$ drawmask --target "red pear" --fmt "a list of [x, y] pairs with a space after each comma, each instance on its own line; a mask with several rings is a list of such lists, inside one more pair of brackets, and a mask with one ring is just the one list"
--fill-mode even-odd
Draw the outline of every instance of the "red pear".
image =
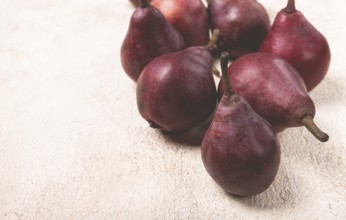
[[185, 44], [183, 39], [179, 32], [166, 20], [159, 10], [152, 6], [145, 0], [141, 0], [141, 6], [135, 10], [131, 18], [129, 27], [121, 48], [121, 59], [123, 67], [126, 73], [136, 82], [141, 72], [146, 65], [155, 58], [167, 53], [178, 51], [185, 48]]
[[193, 46], [203, 46], [208, 43], [209, 39], [209, 32], [208, 15], [207, 10], [201, 0], [152, 0], [151, 4], [159, 9], [166, 18], [172, 25], [183, 37], [185, 42], [188, 47]]
[[208, 0], [208, 8], [212, 29], [220, 29], [220, 37], [218, 43], [218, 47], [220, 51], [227, 51], [234, 58], [238, 57], [247, 53], [257, 51], [259, 47], [266, 35], [270, 27], [270, 22], [269, 17], [264, 7], [260, 3], [255, 0]]
[[[151, 4], [161, 11], [161, 12], [170, 23], [183, 37], [187, 47], [194, 46], [202, 46], [208, 43], [209, 39], [209, 25], [207, 9], [206, 8], [201, 0], [150, 0]], [[137, 0], [130, 0], [135, 6], [139, 6], [139, 1]]]
[[[203, 139], [201, 151], [203, 163], [207, 171], [216, 183], [222, 187], [227, 192], [234, 195], [243, 196], [249, 196], [261, 193], [269, 187], [273, 181], [278, 171], [280, 159], [280, 147], [273, 129], [271, 125], [254, 111], [246, 100], [232, 91], [227, 75], [228, 53], [223, 53], [221, 59], [223, 81], [226, 85], [226, 92], [222, 97], [218, 106], [212, 122]], [[251, 83], [247, 86], [251, 87]]]
[[278, 13], [272, 26], [267, 36], [260, 47], [260, 51], [274, 53], [284, 58], [294, 66], [305, 82], [308, 91], [309, 91], [316, 87], [323, 79], [327, 73], [329, 67], [331, 56], [329, 45], [326, 39], [305, 17], [300, 11], [296, 10], [294, 0], [289, 0], [287, 7], [283, 9]]
[[206, 47], [198, 46], [188, 48], [182, 51], [166, 54], [155, 59], [144, 68], [138, 80], [137, 87], [137, 101], [138, 109], [142, 117], [148, 121], [151, 127], [160, 129], [167, 132], [181, 132], [201, 124], [211, 116], [216, 106], [217, 96], [215, 84], [212, 72], [213, 68], [213, 59], [209, 51], [213, 44], [208, 44]]
[[[323, 142], [328, 140], [329, 136], [318, 128], [313, 121], [315, 114], [315, 106], [312, 100], [308, 94], [303, 80], [292, 65], [277, 55], [269, 53], [258, 52], [245, 55], [239, 58], [232, 63], [227, 71], [234, 91], [245, 98], [256, 112], [267, 120], [275, 127], [282, 128], [304, 126], [318, 139]], [[219, 90], [219, 96], [225, 92], [220, 81]]]

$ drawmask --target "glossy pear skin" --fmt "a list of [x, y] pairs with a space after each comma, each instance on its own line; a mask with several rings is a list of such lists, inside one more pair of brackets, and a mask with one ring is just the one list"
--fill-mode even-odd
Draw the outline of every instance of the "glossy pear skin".
[[323, 79], [327, 73], [329, 67], [331, 56], [330, 48], [326, 39], [304, 16], [300, 11], [288, 12], [284, 9], [278, 13], [270, 30], [267, 36], [260, 47], [260, 51], [274, 53], [284, 58], [293, 65], [304, 80], [308, 91], [309, 91], [316, 87]]
[[218, 41], [218, 46], [220, 51], [227, 51], [234, 58], [238, 57], [247, 53], [257, 51], [259, 47], [266, 35], [270, 27], [270, 22], [269, 17], [264, 7], [255, 0], [208, 0], [208, 8], [212, 29], [220, 29], [220, 37]]
[[125, 71], [129, 76], [132, 79], [136, 82], [141, 72], [146, 65], [155, 58], [167, 53], [178, 51], [185, 48], [185, 44], [183, 39], [179, 32], [174, 29], [164, 17], [159, 10], [152, 6], [149, 6], [144, 8], [139, 7], [134, 12], [131, 18], [129, 27], [121, 48], [121, 59], [122, 65]]
[[[245, 98], [256, 112], [270, 122], [275, 128], [284, 128], [301, 126], [301, 120], [308, 115], [314, 117], [315, 113], [315, 106], [308, 94], [303, 80], [293, 66], [279, 56], [268, 53], [251, 53], [243, 56], [233, 62], [228, 69], [228, 73], [233, 90], [240, 95]], [[219, 87], [219, 98], [223, 93], [223, 86], [221, 81]]]
[[205, 47], [191, 47], [182, 51], [173, 53], [167, 54], [155, 59], [145, 67], [140, 76], [137, 85], [137, 103], [138, 109], [143, 118], [147, 120], [151, 126], [169, 132], [180, 132], [196, 126], [200, 124], [210, 117], [215, 108], [217, 100], [217, 96], [215, 84], [212, 74], [213, 59], [208, 51]]
[[234, 94], [230, 99], [225, 96], [223, 96], [219, 104], [211, 125], [207, 131], [204, 137], [201, 150], [203, 163], [207, 171], [216, 183], [222, 187], [228, 193], [240, 196], [249, 196], [261, 193], [269, 187], [273, 181], [278, 171], [280, 160], [280, 147], [275, 134], [271, 125], [256, 113], [252, 109], [245, 99], [238, 95]]

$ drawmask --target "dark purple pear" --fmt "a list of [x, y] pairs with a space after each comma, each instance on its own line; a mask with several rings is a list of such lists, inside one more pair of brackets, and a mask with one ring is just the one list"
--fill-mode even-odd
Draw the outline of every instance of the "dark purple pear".
[[140, 7], [135, 10], [131, 18], [129, 28], [121, 48], [121, 59], [123, 67], [126, 73], [136, 82], [141, 72], [146, 65], [155, 58], [167, 53], [169, 53], [181, 50], [185, 48], [185, 44], [183, 39], [179, 32], [174, 29], [161, 13], [159, 10], [149, 4], [146, 0], [142, 0], [140, 3]]
[[238, 57], [247, 53], [257, 51], [259, 47], [266, 35], [270, 27], [270, 22], [268, 14], [263, 6], [255, 0], [208, 0], [208, 9], [212, 29], [220, 29], [220, 37], [218, 43], [218, 47], [220, 51], [227, 51], [234, 58]]
[[[245, 55], [239, 58], [232, 63], [227, 71], [234, 91], [245, 98], [256, 112], [267, 120], [275, 127], [279, 129], [290, 127], [304, 126], [319, 140], [323, 142], [328, 140], [329, 136], [318, 128], [313, 121], [315, 114], [315, 104], [309, 96], [305, 86], [304, 81], [292, 65], [277, 55], [269, 53], [258, 52]], [[219, 97], [223, 94], [224, 88], [222, 84], [219, 84]]]
[[213, 46], [209, 44], [207, 47], [191, 47], [181, 51], [163, 55], [155, 59], [144, 68], [137, 82], [137, 101], [138, 109], [142, 117], [148, 121], [151, 127], [160, 129], [169, 132], [181, 132], [196, 126], [202, 123], [212, 115], [216, 106], [217, 96], [215, 84], [212, 72], [213, 70], [213, 60], [209, 50]]
[[267, 36], [260, 47], [260, 52], [268, 52], [276, 54], [282, 57], [294, 66], [305, 82], [308, 91], [309, 91], [316, 87], [323, 79], [327, 73], [329, 67], [331, 56], [329, 45], [326, 39], [304, 16], [301, 12], [296, 10], [294, 0], [289, 0], [286, 8], [282, 9], [277, 15], [273, 24]]
[[227, 74], [228, 57], [228, 53], [222, 53], [221, 59], [222, 76], [224, 80], [226, 91], [222, 97], [218, 106], [212, 122], [203, 139], [201, 151], [203, 163], [207, 171], [214, 181], [230, 194], [241, 196], [249, 196], [261, 193], [269, 187], [273, 181], [278, 171], [280, 160], [280, 147], [273, 129], [271, 125], [254, 111], [246, 100], [232, 91]]

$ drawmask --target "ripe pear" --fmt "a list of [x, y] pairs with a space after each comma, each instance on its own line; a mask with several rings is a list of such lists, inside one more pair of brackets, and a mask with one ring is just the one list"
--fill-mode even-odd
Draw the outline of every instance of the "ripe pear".
[[233, 59], [248, 53], [257, 51], [260, 45], [268, 32], [270, 25], [269, 17], [264, 7], [256, 0], [208, 0], [208, 10], [210, 19], [211, 29], [220, 29], [220, 37], [218, 41], [218, 49], [221, 51], [227, 51]]
[[148, 121], [151, 127], [160, 129], [167, 132], [183, 132], [202, 123], [212, 115], [216, 106], [217, 98], [216, 88], [213, 76], [213, 59], [210, 52], [218, 34], [217, 30], [209, 43], [205, 46], [194, 46], [181, 51], [163, 55], [155, 59], [144, 68], [138, 80], [137, 87], [137, 103], [138, 109], [142, 117]]
[[121, 47], [121, 60], [123, 68], [130, 78], [136, 82], [141, 72], [146, 65], [155, 58], [167, 53], [179, 51], [186, 48], [184, 40], [180, 34], [165, 18], [159, 10], [149, 4], [147, 0], [142, 0], [140, 6], [133, 13], [127, 33]]
[[280, 146], [276, 138], [276, 135], [271, 125], [254, 111], [246, 100], [232, 91], [227, 74], [228, 54], [223, 52], [221, 60], [223, 80], [226, 90], [222, 97], [218, 106], [212, 122], [203, 139], [201, 151], [203, 163], [207, 171], [216, 183], [222, 187], [227, 192], [234, 195], [243, 196], [249, 196], [261, 193], [269, 187], [276, 176], [279, 167], [280, 159]]
[[201, 0], [152, 0], [151, 4], [159, 9], [166, 18], [172, 25], [183, 37], [187, 47], [194, 46], [203, 46], [208, 43], [209, 39], [209, 25], [207, 9], [206, 8]]
[[[318, 128], [313, 120], [316, 111], [314, 103], [307, 91], [303, 80], [294, 67], [284, 59], [275, 54], [260, 52], [245, 55], [239, 58], [232, 63], [227, 71], [234, 91], [245, 98], [256, 112], [267, 120], [275, 127], [279, 129], [291, 127], [305, 126], [317, 139], [323, 142], [328, 140], [329, 136]], [[223, 86], [220, 82], [219, 87], [219, 97], [223, 94], [224, 90]]]
[[259, 51], [273, 53], [278, 55], [285, 59], [294, 66], [305, 82], [308, 91], [309, 91], [316, 87], [324, 78], [328, 71], [331, 58], [330, 48], [326, 39], [305, 17], [302, 12], [295, 9], [295, 0], [289, 0], [286, 8], [282, 9], [277, 15], [271, 28], [267, 36], [264, 40], [259, 50]]

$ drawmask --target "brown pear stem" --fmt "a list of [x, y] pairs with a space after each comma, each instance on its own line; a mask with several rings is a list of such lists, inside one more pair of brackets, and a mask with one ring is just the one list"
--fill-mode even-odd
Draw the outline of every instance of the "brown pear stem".
[[218, 29], [214, 29], [211, 37], [208, 44], [205, 47], [210, 51], [212, 51], [215, 47], [220, 35], [220, 31]]
[[140, 7], [142, 8], [146, 8], [150, 6], [150, 5], [147, 0], [139, 0], [140, 2]]
[[[205, 46], [209, 52], [211, 52], [215, 49], [216, 45], [217, 42], [220, 35], [220, 31], [218, 29], [214, 29], [211, 37], [208, 44]], [[212, 71], [215, 76], [220, 77], [220, 73], [216, 67], [214, 65]]]
[[292, 13], [296, 12], [295, 4], [295, 0], [288, 0], [288, 2], [286, 8], [283, 10], [287, 13]]
[[224, 52], [221, 54], [220, 61], [222, 73], [222, 77], [224, 85], [225, 93], [224, 93], [227, 97], [231, 97], [234, 93], [231, 86], [228, 74], [228, 69], [229, 57], [229, 53], [225, 52]]
[[221, 76], [221, 75], [218, 69], [214, 66], [212, 68], [212, 73], [216, 76], [220, 78]]
[[329, 140], [329, 138], [328, 134], [327, 134], [318, 128], [316, 124], [314, 122], [313, 117], [308, 115], [309, 116], [306, 116], [302, 119], [301, 124], [305, 126], [316, 138], [322, 142], [325, 142]]

